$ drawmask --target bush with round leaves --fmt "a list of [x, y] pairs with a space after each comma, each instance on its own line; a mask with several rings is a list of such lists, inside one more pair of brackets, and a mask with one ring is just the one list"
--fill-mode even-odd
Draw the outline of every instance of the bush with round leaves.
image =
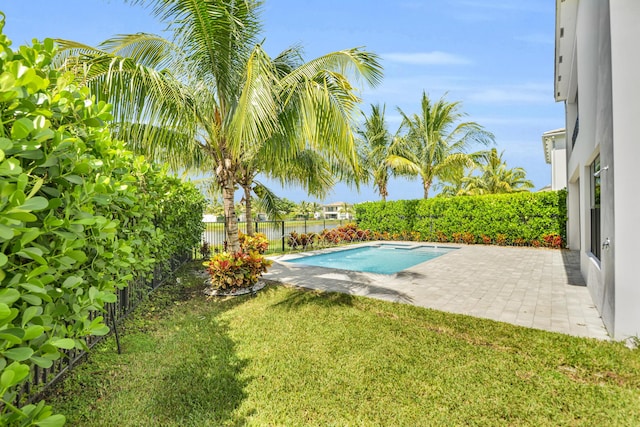
[[69, 349], [87, 349], [86, 336], [106, 334], [109, 330], [100, 314], [106, 304], [116, 300], [116, 290], [123, 288], [133, 279], [148, 276], [159, 263], [166, 262], [174, 251], [184, 251], [197, 245], [200, 239], [203, 199], [193, 186], [184, 184], [127, 150], [123, 143], [112, 140], [106, 124], [111, 118], [109, 105], [93, 102], [87, 89], [79, 87], [71, 74], [61, 74], [50, 64], [56, 48], [50, 39], [14, 50], [3, 32], [4, 16], [0, 12], [0, 248], [0, 421], [0, 425], [62, 425], [66, 420], [43, 403], [25, 405], [17, 399], [18, 389], [32, 376], [33, 366], [49, 367]]

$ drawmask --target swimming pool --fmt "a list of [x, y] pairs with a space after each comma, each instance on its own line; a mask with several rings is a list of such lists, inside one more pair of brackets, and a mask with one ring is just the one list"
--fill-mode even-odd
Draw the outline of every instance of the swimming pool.
[[306, 265], [355, 271], [385, 274], [393, 274], [413, 266], [430, 260], [446, 254], [458, 248], [450, 247], [441, 247], [421, 245], [381, 244], [348, 249], [286, 260], [288, 262]]

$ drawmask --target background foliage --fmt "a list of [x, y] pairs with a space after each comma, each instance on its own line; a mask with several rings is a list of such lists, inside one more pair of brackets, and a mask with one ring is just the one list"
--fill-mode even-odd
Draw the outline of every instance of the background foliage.
[[14, 406], [19, 388], [30, 376], [32, 366], [49, 367], [69, 349], [87, 347], [84, 336], [107, 334], [108, 328], [99, 314], [105, 303], [116, 301], [116, 291], [135, 278], [143, 277], [167, 261], [173, 253], [188, 250], [199, 244], [204, 199], [194, 187], [167, 176], [166, 172], [128, 151], [122, 142], [112, 140], [106, 124], [111, 118], [109, 104], [93, 102], [86, 88], [78, 89], [70, 74], [60, 74], [50, 64], [56, 48], [50, 39], [12, 52], [9, 41], [1, 32], [5, 20], [0, 13], [0, 247], [0, 425], [62, 425], [65, 417], [53, 414], [42, 402], [37, 405]]
[[555, 244], [547, 244], [548, 236], [560, 236], [562, 242], [566, 242], [566, 190], [548, 192], [503, 194], [477, 196], [441, 197], [425, 200], [404, 200], [388, 202], [369, 202], [356, 205], [356, 214], [359, 228], [371, 230], [375, 232], [402, 233], [420, 233], [421, 240], [448, 242], [512, 244], [559, 246], [557, 238]]

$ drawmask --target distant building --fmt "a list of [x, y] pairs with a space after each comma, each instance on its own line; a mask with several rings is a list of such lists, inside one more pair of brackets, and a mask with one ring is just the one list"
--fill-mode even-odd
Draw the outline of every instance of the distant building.
[[338, 220], [353, 219], [354, 217], [351, 211], [352, 207], [353, 206], [344, 202], [333, 202], [335, 203], [326, 204], [322, 206], [322, 215], [324, 219], [340, 219]]
[[550, 190], [558, 190], [566, 188], [567, 184], [566, 161], [566, 133], [565, 129], [558, 129], [545, 132], [542, 136], [543, 149], [546, 163], [551, 165], [551, 183]]
[[555, 63], [555, 99], [565, 103], [567, 139], [568, 222], [567, 242], [570, 249], [579, 251], [581, 271], [606, 327], [616, 340], [640, 335], [640, 232], [639, 179], [640, 144], [638, 140], [638, 122], [640, 115], [640, 48], [640, 0], [556, 0]]
[[204, 213], [202, 222], [216, 222], [218, 217], [217, 215], [209, 214], [205, 214]]

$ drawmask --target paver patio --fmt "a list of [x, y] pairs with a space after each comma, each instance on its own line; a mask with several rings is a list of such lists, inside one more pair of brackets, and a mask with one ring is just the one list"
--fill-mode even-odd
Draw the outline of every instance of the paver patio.
[[280, 255], [272, 258], [275, 262], [263, 279], [312, 289], [341, 292], [399, 302], [455, 313], [464, 314], [506, 322], [522, 326], [586, 337], [610, 339], [579, 270], [579, 255], [576, 251], [512, 247], [473, 245], [442, 245], [438, 246], [454, 246], [460, 249], [392, 275], [367, 273], [307, 266], [289, 263], [285, 261], [310, 253]]

